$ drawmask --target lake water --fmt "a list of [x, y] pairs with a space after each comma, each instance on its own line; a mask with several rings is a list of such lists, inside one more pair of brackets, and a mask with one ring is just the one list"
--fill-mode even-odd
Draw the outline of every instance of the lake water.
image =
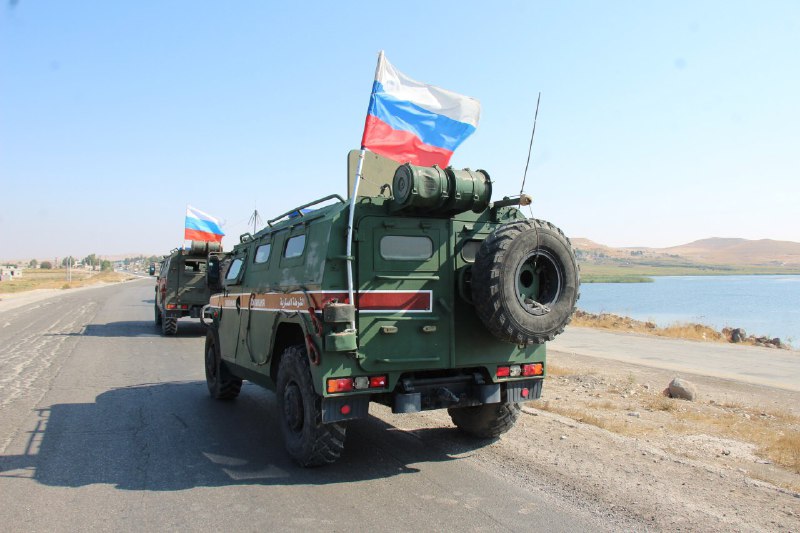
[[739, 327], [745, 329], [748, 335], [777, 337], [796, 346], [800, 343], [800, 276], [676, 276], [672, 277], [655, 277], [653, 283], [589, 283], [581, 285], [581, 297], [578, 303], [580, 309], [593, 313], [607, 312], [631, 317], [640, 320], [649, 320], [663, 326], [678, 322], [703, 323], [719, 329], [726, 327]]

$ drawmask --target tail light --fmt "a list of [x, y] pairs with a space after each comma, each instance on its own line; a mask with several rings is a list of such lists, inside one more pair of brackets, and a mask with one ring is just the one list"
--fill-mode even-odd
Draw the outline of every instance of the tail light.
[[355, 390], [360, 390], [382, 388], [386, 388], [388, 383], [388, 378], [385, 374], [380, 376], [363, 376], [343, 378], [331, 378], [327, 380], [327, 392], [332, 393], [349, 392]]

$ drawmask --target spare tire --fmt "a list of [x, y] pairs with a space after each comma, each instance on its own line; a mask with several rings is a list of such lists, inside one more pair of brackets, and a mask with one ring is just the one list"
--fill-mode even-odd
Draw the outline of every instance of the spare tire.
[[579, 270], [570, 241], [557, 227], [545, 221], [532, 219], [508, 223], [495, 230], [481, 245], [472, 268], [472, 295], [476, 312], [491, 333], [499, 339], [521, 345], [546, 342], [562, 332], [571, 319], [579, 296]]

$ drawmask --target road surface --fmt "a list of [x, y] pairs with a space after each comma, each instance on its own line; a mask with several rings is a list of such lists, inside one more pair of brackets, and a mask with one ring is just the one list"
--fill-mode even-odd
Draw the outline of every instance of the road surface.
[[796, 391], [800, 391], [800, 352], [730, 344], [691, 341], [627, 333], [608, 332], [594, 329], [570, 327], [548, 345], [548, 353], [561, 352], [608, 359], [665, 369], [733, 380]]
[[564, 531], [616, 529], [621, 525], [559, 494], [567, 492], [508, 464], [504, 469], [482, 462], [475, 451], [477, 444], [450, 427], [429, 427], [413, 431], [402, 430], [391, 423], [398, 418], [384, 410], [366, 420], [350, 424], [347, 447], [338, 464], [308, 471], [295, 466], [286, 456], [278, 432], [274, 394], [246, 383], [239, 400], [227, 403], [210, 400], [203, 376], [203, 329], [196, 321], [180, 320], [178, 337], [161, 338], [153, 324], [152, 280], [140, 280], [118, 285], [81, 291], [32, 302], [0, 313], [0, 531], [98, 531], [187, 530], [234, 531], [299, 530], [352, 531], [384, 530], [463, 531], [467, 530]]

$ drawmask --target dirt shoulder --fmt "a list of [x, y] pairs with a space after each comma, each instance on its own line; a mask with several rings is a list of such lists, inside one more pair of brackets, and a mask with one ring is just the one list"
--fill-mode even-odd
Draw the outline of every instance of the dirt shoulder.
[[[696, 402], [666, 398], [660, 393], [677, 374], [673, 372], [591, 357], [549, 352], [550, 375], [545, 382], [542, 400], [526, 405], [516, 427], [499, 440], [475, 451], [471, 459], [535, 490], [557, 495], [607, 519], [614, 529], [637, 530], [748, 531], [800, 531], [800, 418], [800, 393], [685, 373], [679, 375], [697, 385], [700, 397]], [[412, 416], [387, 414], [392, 425], [412, 431], [417, 427], [452, 427], [446, 412], [433, 412]]]
[[51, 298], [80, 291], [89, 290], [118, 283], [130, 282], [145, 278], [139, 278], [131, 276], [125, 276], [115, 280], [96, 279], [94, 283], [87, 283], [81, 286], [66, 288], [49, 288], [28, 290], [23, 292], [7, 293], [0, 294], [0, 313]]

